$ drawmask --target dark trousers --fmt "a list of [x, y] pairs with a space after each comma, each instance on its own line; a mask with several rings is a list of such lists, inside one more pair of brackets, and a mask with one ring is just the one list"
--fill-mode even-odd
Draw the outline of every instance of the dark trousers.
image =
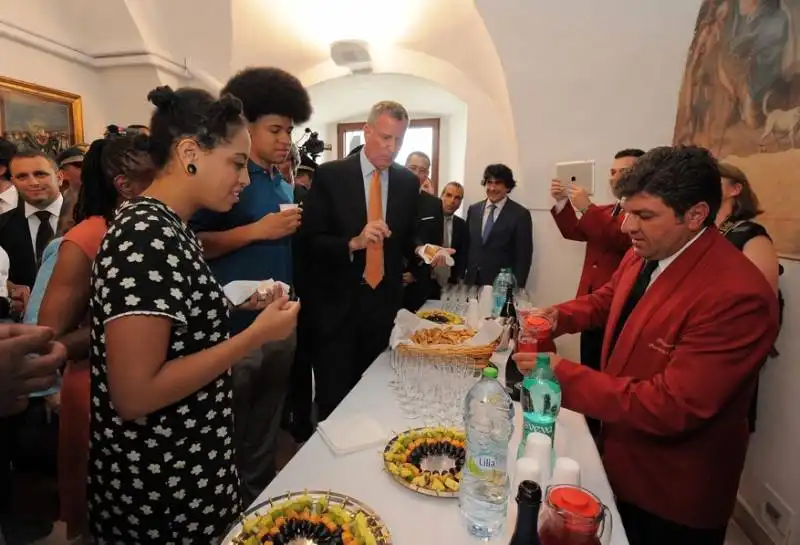
[[286, 428], [291, 434], [296, 442], [306, 442], [314, 432], [313, 415], [313, 405], [312, 368], [314, 333], [308, 317], [301, 309], [297, 331], [297, 344], [294, 364], [291, 370], [289, 388], [285, 410], [287, 423]]
[[400, 307], [402, 296], [401, 291], [392, 289], [383, 282], [374, 289], [365, 284], [360, 285], [354, 294], [348, 313], [342, 323], [332, 324], [328, 323], [324, 330], [321, 328], [316, 331], [313, 365], [316, 382], [316, 401], [319, 422], [326, 419], [346, 396], [360, 379], [364, 372], [387, 347], [396, 314]]
[[294, 361], [296, 338], [294, 334], [289, 339], [267, 344], [233, 366], [234, 443], [236, 452], [236, 463], [241, 483], [240, 490], [243, 507], [251, 504], [273, 479], [277, 471], [275, 458], [278, 433], [292, 365]]
[[410, 269], [415, 278], [415, 281], [405, 286], [403, 290], [403, 307], [411, 312], [415, 312], [421, 308], [430, 297], [433, 285], [439, 285], [431, 277], [431, 269], [427, 266], [421, 266]]
[[[600, 370], [604, 332], [603, 328], [583, 331], [580, 337], [580, 351], [581, 363], [586, 366], [596, 370]], [[596, 437], [600, 433], [601, 423], [597, 419], [587, 417], [586, 421], [592, 435]]]
[[716, 529], [700, 529], [692, 528], [667, 520], [647, 512], [632, 504], [625, 502], [618, 502], [618, 508], [630, 545], [724, 545], [727, 527]]

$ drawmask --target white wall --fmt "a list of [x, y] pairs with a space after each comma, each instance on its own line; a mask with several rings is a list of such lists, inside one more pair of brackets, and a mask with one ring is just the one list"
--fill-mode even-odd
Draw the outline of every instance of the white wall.
[[102, 135], [108, 120], [105, 93], [98, 74], [90, 68], [51, 55], [4, 38], [0, 38], [0, 75], [73, 93], [82, 96], [84, 123], [84, 139], [88, 141]]
[[[547, 186], [557, 161], [597, 159], [598, 187], [603, 188], [596, 200], [611, 201], [603, 181], [613, 153], [623, 147], [648, 147], [671, 143], [680, 82], [700, 0], [674, 2], [630, 0], [570, 0], [555, 3], [544, 0], [508, 0], [500, 10], [494, 0], [476, 0], [505, 69], [518, 141], [524, 190], [516, 194], [535, 211], [535, 272], [528, 284], [543, 305], [565, 300], [574, 296], [583, 256], [583, 245], [562, 240], [546, 208], [550, 206]], [[764, 498], [764, 485], [770, 485], [795, 513], [794, 538], [787, 543], [800, 545], [800, 465], [800, 412], [797, 405], [800, 398], [800, 338], [791, 334], [800, 328], [800, 263], [784, 262], [786, 272], [780, 281], [787, 303], [783, 333], [779, 341], [780, 358], [770, 361], [763, 372], [760, 394], [758, 432], [753, 436], [740, 494], [746, 505], [757, 512]], [[565, 354], [577, 357], [577, 337], [562, 344]], [[525, 27], [524, 34], [511, 29]]]
[[327, 160], [338, 157], [337, 125], [341, 123], [365, 121], [371, 105], [381, 100], [394, 100], [404, 104], [412, 119], [440, 118], [440, 149], [438, 178], [441, 186], [442, 181], [463, 180], [467, 150], [467, 126], [468, 108], [467, 104], [443, 88], [423, 79], [400, 74], [374, 74], [366, 76], [350, 76], [326, 81], [310, 87], [309, 91], [314, 109], [314, 114], [306, 126], [319, 132], [321, 137], [333, 147], [323, 158]]

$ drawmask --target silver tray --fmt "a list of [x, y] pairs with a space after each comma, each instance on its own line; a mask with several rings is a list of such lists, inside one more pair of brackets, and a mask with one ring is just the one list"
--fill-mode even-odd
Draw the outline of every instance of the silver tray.
[[[396, 435], [388, 442], [383, 451], [382, 456], [385, 471], [391, 478], [402, 486], [417, 493], [428, 496], [443, 498], [458, 498], [458, 492], [450, 491], [439, 491], [415, 485], [398, 475], [393, 474], [389, 469], [388, 462], [383, 455], [389, 451], [394, 443], [398, 440], [399, 436], [415, 432], [422, 432], [433, 428], [427, 427], [420, 427], [407, 430]], [[452, 459], [446, 456], [435, 456], [425, 460], [423, 470], [436, 471], [448, 470], [453, 466]]]
[[[329, 505], [334, 505], [344, 508], [353, 515], [362, 512], [366, 515], [369, 527], [376, 539], [377, 545], [392, 545], [391, 534], [386, 526], [374, 510], [362, 502], [344, 494], [327, 491], [300, 491], [298, 492], [288, 492], [282, 495], [271, 498], [251, 508], [241, 515], [241, 520], [231, 528], [219, 545], [237, 545], [241, 542], [237, 539], [243, 530], [243, 520], [253, 516], [266, 515], [278, 503], [301, 496], [307, 495], [316, 500], [327, 497]], [[297, 538], [291, 542], [291, 545], [317, 545], [315, 541], [307, 538]]]

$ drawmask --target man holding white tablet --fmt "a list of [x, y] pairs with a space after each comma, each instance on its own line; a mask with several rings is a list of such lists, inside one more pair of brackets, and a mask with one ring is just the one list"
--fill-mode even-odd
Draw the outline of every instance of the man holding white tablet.
[[[629, 237], [621, 232], [620, 227], [624, 217], [618, 202], [612, 205], [596, 205], [592, 203], [585, 188], [567, 181], [552, 180], [550, 192], [556, 203], [551, 212], [563, 237], [569, 240], [586, 242], [585, 259], [576, 297], [592, 293], [608, 282], [631, 244]], [[595, 369], [599, 369], [604, 330], [596, 329], [581, 333], [581, 363]], [[617, 153], [610, 169], [609, 182], [612, 190], [624, 172], [629, 169], [644, 152], [638, 149], [626, 149]]]

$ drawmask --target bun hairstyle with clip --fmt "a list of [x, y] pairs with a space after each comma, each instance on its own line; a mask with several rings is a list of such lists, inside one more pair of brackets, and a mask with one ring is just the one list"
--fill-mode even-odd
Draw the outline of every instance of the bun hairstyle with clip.
[[236, 131], [245, 125], [241, 101], [228, 94], [216, 100], [209, 92], [199, 89], [186, 87], [175, 90], [166, 85], [151, 90], [147, 98], [156, 108], [151, 119], [150, 151], [154, 165], [158, 170], [162, 170], [169, 162], [175, 143], [184, 138], [193, 138], [203, 150], [210, 150], [222, 143], [229, 142]]
[[120, 199], [117, 183], [119, 177], [124, 177], [127, 181], [141, 184], [151, 182], [155, 174], [155, 170], [150, 154], [149, 137], [141, 134], [128, 134], [118, 126], [111, 125], [107, 128], [105, 137], [92, 142], [85, 156], [81, 173], [82, 186], [73, 213], [74, 220], [76, 224], [92, 216], [103, 216], [107, 222], [111, 222]]

